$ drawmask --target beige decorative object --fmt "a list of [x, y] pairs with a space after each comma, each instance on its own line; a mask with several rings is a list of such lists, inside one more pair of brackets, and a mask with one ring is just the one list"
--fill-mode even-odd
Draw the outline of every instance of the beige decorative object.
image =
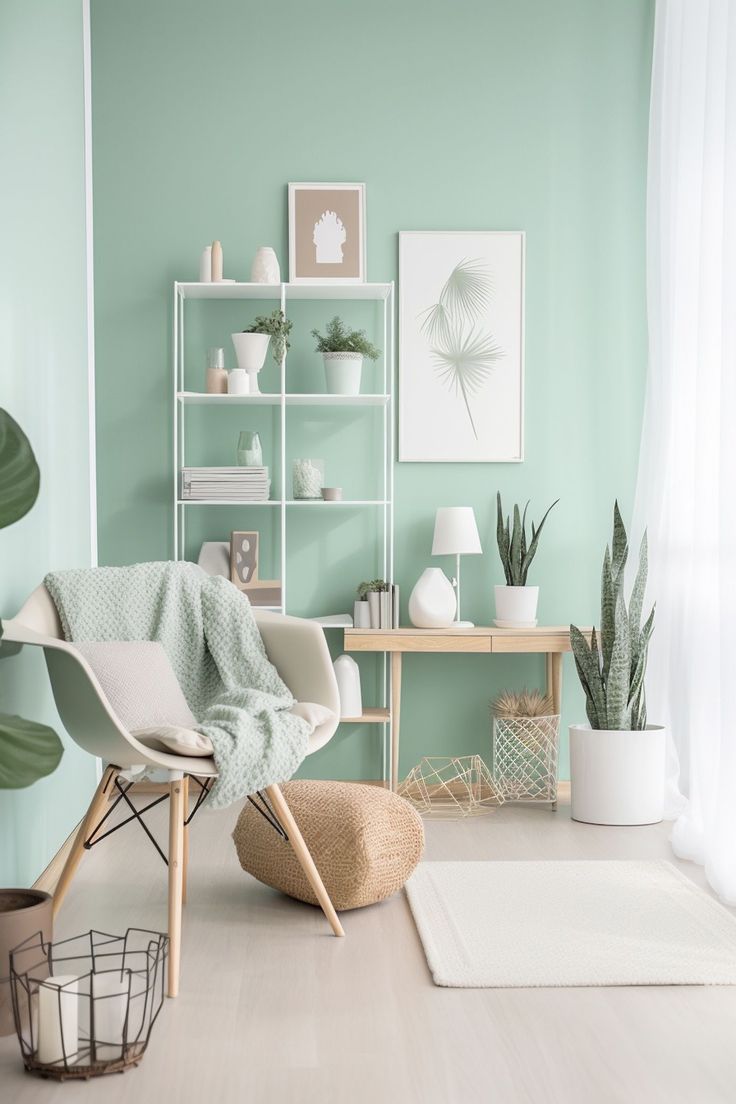
[[560, 715], [555, 713], [552, 698], [539, 692], [523, 690], [521, 694], [505, 691], [493, 702], [493, 780], [504, 801], [527, 802], [550, 802], [556, 808]]
[[496, 788], [488, 768], [480, 755], [457, 757], [424, 757], [398, 787], [398, 794], [407, 800], [424, 816], [434, 816], [438, 818], [456, 818], [486, 814], [503, 803], [503, 798]]
[[[363, 907], [387, 898], [401, 888], [420, 860], [424, 846], [424, 832], [421, 819], [408, 803], [390, 792], [374, 786], [328, 781], [297, 780], [283, 784], [282, 791], [323, 880], [326, 891], [338, 911]], [[242, 868], [260, 881], [297, 899], [316, 905], [317, 900], [288, 842], [282, 839], [253, 803], [247, 802], [232, 834]]]

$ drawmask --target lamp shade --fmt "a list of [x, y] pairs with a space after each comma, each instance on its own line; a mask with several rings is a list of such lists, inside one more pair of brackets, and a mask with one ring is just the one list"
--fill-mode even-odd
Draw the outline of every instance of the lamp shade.
[[432, 555], [478, 554], [482, 552], [481, 544], [473, 509], [469, 507], [439, 507], [436, 512]]

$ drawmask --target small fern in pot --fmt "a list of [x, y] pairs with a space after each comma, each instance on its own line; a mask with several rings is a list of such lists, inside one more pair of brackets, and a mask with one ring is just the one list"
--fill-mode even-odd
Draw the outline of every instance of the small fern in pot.
[[517, 503], [513, 507], [513, 528], [509, 515], [504, 519], [500, 491], [497, 495], [497, 543], [506, 581], [505, 585], [495, 585], [496, 622], [503, 627], [533, 627], [536, 623], [539, 587], [527, 585], [528, 573], [538, 549], [540, 537], [547, 517], [559, 499], [550, 506], [537, 526], [531, 521], [531, 538], [527, 538], [526, 519], [529, 502], [524, 506], [522, 514]]
[[317, 329], [312, 330], [312, 335], [316, 341], [316, 351], [322, 353], [325, 367], [327, 393], [333, 394], [356, 395], [360, 393], [360, 387], [363, 359], [377, 360], [380, 355], [380, 350], [370, 342], [364, 330], [350, 330], [339, 317], [336, 316], [327, 324], [325, 334], [321, 334]]
[[642, 614], [648, 567], [647, 537], [645, 532], [640, 547], [638, 568], [627, 606], [624, 585], [624, 574], [629, 552], [627, 533], [616, 501], [614, 508], [612, 543], [605, 550], [601, 582], [600, 630], [592, 629], [589, 635], [571, 624], [570, 635], [577, 672], [586, 697], [587, 725], [578, 724], [570, 726], [570, 741], [573, 819], [593, 823], [616, 824], [643, 824], [661, 821], [663, 814], [665, 756], [665, 732], [661, 726], [648, 724], [645, 694], [645, 679], [649, 644], [654, 626], [654, 606], [642, 625]]

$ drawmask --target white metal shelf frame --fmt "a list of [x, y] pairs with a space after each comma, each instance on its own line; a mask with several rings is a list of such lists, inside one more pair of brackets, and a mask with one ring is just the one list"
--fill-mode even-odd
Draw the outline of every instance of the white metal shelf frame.
[[[380, 551], [383, 578], [392, 583], [394, 576], [394, 528], [393, 519], [395, 435], [395, 410], [393, 381], [395, 377], [395, 283], [302, 285], [283, 283], [275, 285], [244, 283], [218, 284], [175, 282], [173, 320], [173, 526], [174, 559], [183, 559], [186, 551], [186, 515], [188, 506], [236, 506], [245, 510], [266, 508], [279, 509], [282, 605], [272, 608], [285, 613], [288, 609], [288, 541], [287, 514], [292, 507], [320, 507], [325, 513], [343, 508], [377, 508], [382, 516]], [[217, 396], [185, 391], [185, 304], [188, 299], [209, 300], [278, 300], [282, 311], [287, 314], [289, 301], [334, 300], [372, 301], [382, 305], [383, 351], [383, 385], [381, 394], [362, 394], [356, 397], [286, 392], [287, 353], [280, 362], [280, 393], [251, 396]], [[280, 473], [278, 497], [263, 503], [236, 502], [216, 500], [183, 501], [179, 492], [180, 471], [186, 458], [186, 409], [194, 404], [224, 407], [238, 403], [278, 408]], [[347, 499], [337, 503], [288, 499], [286, 494], [287, 406], [364, 407], [382, 407], [383, 443], [382, 497], [378, 499]], [[380, 679], [383, 692], [382, 720], [383, 732], [382, 773], [387, 778], [389, 746], [386, 736], [387, 704], [390, 699], [390, 677], [385, 654]]]

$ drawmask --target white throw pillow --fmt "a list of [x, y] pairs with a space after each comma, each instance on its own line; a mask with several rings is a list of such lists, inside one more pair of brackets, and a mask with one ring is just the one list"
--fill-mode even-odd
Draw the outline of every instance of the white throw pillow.
[[131, 733], [137, 740], [146, 746], [156, 750], [162, 750], [181, 755], [195, 757], [207, 757], [213, 755], [213, 748], [210, 738], [191, 729], [177, 726], [153, 726], [147, 728], [135, 730]]
[[289, 712], [304, 719], [310, 726], [310, 734], [319, 726], [330, 721], [334, 720], [335, 716], [334, 712], [328, 708], [317, 703], [305, 702], [296, 702]]
[[191, 730], [197, 722], [188, 705], [163, 645], [159, 642], [140, 641], [126, 642], [79, 642], [74, 645], [90, 665], [117, 717], [129, 731], [165, 726], [174, 726]]

